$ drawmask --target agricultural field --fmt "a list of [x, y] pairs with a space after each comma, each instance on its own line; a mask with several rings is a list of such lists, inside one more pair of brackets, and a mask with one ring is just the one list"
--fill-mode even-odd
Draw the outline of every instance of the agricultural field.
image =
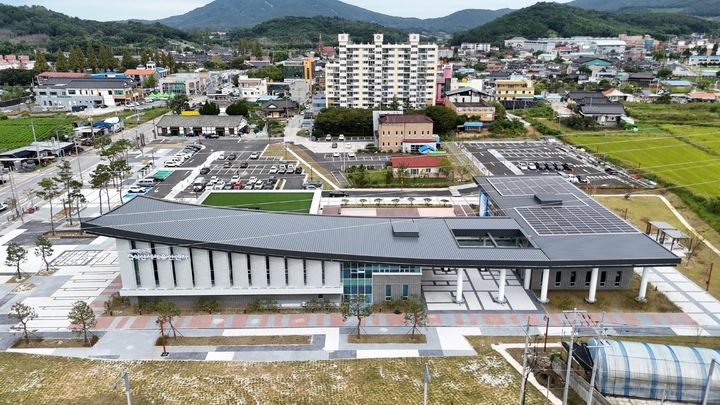
[[669, 184], [686, 186], [691, 191], [699, 195], [713, 196], [720, 195], [720, 158], [672, 136], [622, 135], [577, 135], [565, 138], [569, 142], [583, 147], [589, 151], [616, 161], [631, 169], [638, 169], [654, 175]]
[[[135, 361], [131, 362], [77, 359], [60, 357], [0, 353], [0, 397], [5, 403], [26, 404], [87, 403], [100, 404], [124, 404], [125, 400], [122, 389], [111, 390], [111, 386], [122, 371], [129, 371], [133, 403], [185, 404], [190, 403], [237, 404], [277, 404], [284, 403], [307, 404], [327, 403], [338, 404], [389, 404], [398, 405], [422, 403], [423, 387], [423, 364], [427, 362], [433, 378], [429, 387], [429, 404], [504, 404], [517, 403], [520, 377], [501, 356], [487, 346], [476, 348], [479, 356], [426, 358], [351, 360], [265, 363], [177, 361]], [[544, 397], [529, 383], [525, 404], [544, 404]]]
[[673, 124], [677, 125], [688, 124], [702, 124], [706, 125], [715, 124], [720, 124], [720, 105], [708, 103], [667, 104], [625, 103], [627, 113], [638, 121], [643, 124]]
[[211, 193], [203, 202], [204, 205], [253, 209], [269, 211], [303, 212], [308, 213], [312, 205], [313, 193], [305, 192], [288, 193], [280, 192], [239, 192], [221, 193]]
[[74, 119], [63, 116], [55, 117], [25, 118], [0, 120], [0, 152], [24, 146], [30, 144], [33, 140], [32, 124], [34, 126], [37, 140], [44, 140], [55, 136], [56, 129], [59, 134], [71, 132], [71, 124]]

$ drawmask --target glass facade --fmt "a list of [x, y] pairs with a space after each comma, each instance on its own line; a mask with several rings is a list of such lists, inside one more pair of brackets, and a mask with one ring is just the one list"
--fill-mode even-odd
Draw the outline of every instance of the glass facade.
[[369, 303], [372, 302], [372, 277], [373, 273], [421, 273], [421, 267], [419, 266], [356, 262], [342, 262], [341, 267], [343, 291], [344, 296], [355, 295], [365, 295]]

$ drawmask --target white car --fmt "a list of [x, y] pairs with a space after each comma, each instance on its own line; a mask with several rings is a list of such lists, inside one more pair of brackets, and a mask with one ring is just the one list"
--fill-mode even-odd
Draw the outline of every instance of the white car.
[[176, 160], [169, 160], [163, 165], [166, 167], [177, 167], [181, 165], [181, 162], [180, 162]]
[[334, 152], [332, 155], [333, 158], [338, 158], [340, 157], [340, 153], [338, 152]]
[[216, 184], [219, 180], [218, 176], [212, 176], [209, 181], [208, 184], [208, 185], [212, 185]]
[[233, 175], [231, 179], [231, 183], [235, 183], [239, 181], [240, 180], [240, 176], [238, 175]]
[[525, 162], [520, 162], [519, 164], [519, 168], [522, 170], [528, 170], [528, 164]]
[[292, 164], [288, 164], [287, 167], [287, 173], [293, 173], [295, 170], [295, 166]]
[[262, 180], [258, 180], [260, 181], [255, 182], [253, 186], [253, 189], [262, 189], [263, 185], [263, 181]]
[[257, 181], [257, 177], [253, 176], [254, 177], [250, 177], [246, 183], [247, 186], [255, 184], [258, 180]]
[[345, 139], [344, 135], [342, 133], [340, 136], [339, 134], [338, 141], [344, 141]]
[[348, 152], [348, 158], [356, 158], [356, 153], [352, 151]]
[[332, 140], [332, 136], [329, 134], [327, 134], [325, 138], [326, 141], [330, 141]]
[[270, 168], [269, 172], [270, 174], [274, 174], [278, 172], [278, 167], [275, 165], [274, 165]]
[[254, 152], [250, 155], [250, 159], [255, 160], [259, 158], [259, 154], [258, 152]]
[[8, 205], [6, 203], [0, 202], [0, 211], [4, 211], [8, 209]]
[[528, 169], [533, 170], [537, 170], [537, 166], [534, 162], [530, 162], [529, 164], [528, 162]]
[[225, 181], [221, 180], [220, 179], [213, 187], [213, 189], [218, 190], [222, 190], [225, 185]]
[[135, 194], [140, 194], [145, 192], [147, 190], [143, 187], [139, 186], [132, 186], [128, 189], [128, 193]]

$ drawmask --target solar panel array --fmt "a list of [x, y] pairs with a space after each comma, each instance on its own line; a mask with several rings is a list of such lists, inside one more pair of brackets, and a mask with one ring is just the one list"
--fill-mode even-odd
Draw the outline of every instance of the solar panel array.
[[515, 209], [538, 235], [571, 235], [594, 234], [613, 234], [634, 233], [638, 232], [635, 228], [608, 210], [599, 205], [592, 204], [587, 206], [543, 207], [520, 207]]
[[537, 194], [553, 195], [562, 194], [571, 194], [575, 195], [578, 191], [574, 186], [561, 177], [549, 176], [543, 177], [531, 177], [499, 178], [497, 179], [489, 178], [488, 181], [502, 196], [531, 196]]

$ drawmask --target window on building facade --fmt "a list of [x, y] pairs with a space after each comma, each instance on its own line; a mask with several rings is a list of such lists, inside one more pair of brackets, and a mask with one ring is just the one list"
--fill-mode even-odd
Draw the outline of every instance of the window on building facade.
[[603, 287], [606, 285], [607, 272], [605, 271], [601, 271], [600, 276], [600, 286]]
[[385, 289], [385, 300], [387, 301], [391, 301], [392, 299], [392, 287], [390, 284], [386, 284]]
[[409, 296], [409, 285], [405, 284], [403, 284], [402, 287], [402, 298], [403, 300], [407, 300]]
[[586, 271], [585, 282], [585, 287], [589, 287], [591, 282], [591, 279], [592, 275], [590, 271], [588, 271], [587, 273]]
[[616, 271], [614, 282], [614, 286], [618, 288], [621, 284], [622, 278], [622, 271]]
[[577, 272], [575, 271], [571, 271], [570, 276], [570, 286], [573, 287], [576, 285]]
[[562, 273], [561, 271], [557, 271], [555, 274], [555, 287], [560, 287], [561, 285], [562, 277]]

